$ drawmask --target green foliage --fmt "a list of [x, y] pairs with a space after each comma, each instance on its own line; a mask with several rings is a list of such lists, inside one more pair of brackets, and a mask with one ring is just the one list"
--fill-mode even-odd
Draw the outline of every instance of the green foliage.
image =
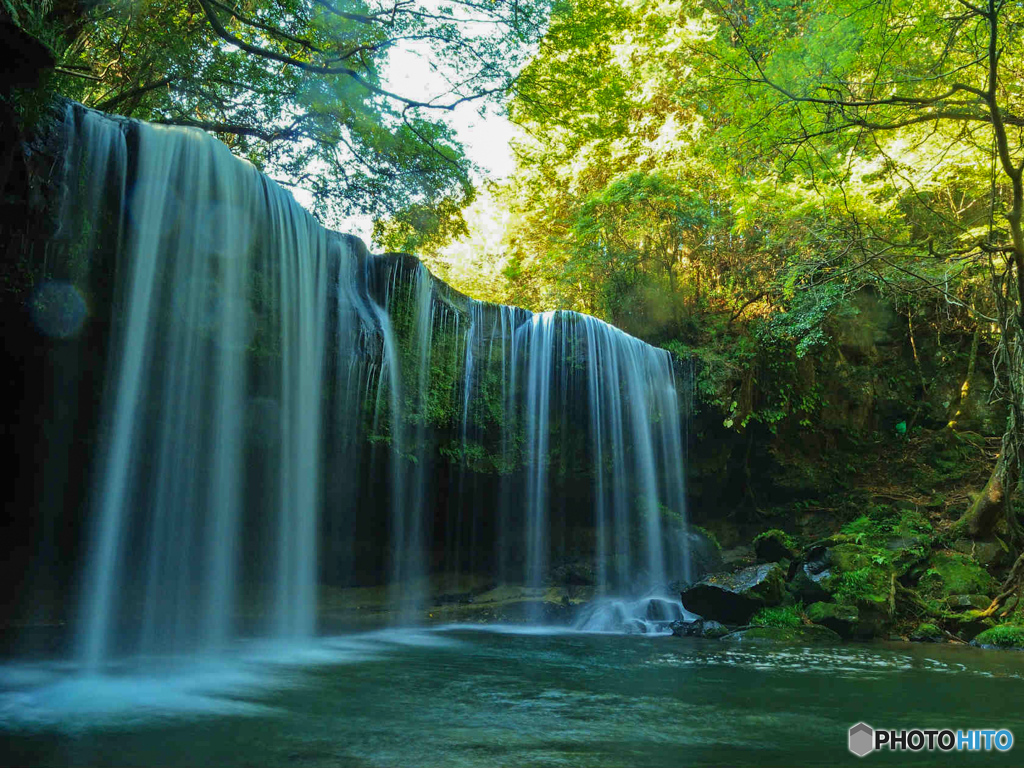
[[862, 544], [869, 539], [874, 540], [884, 533], [885, 528], [879, 523], [867, 516], [862, 516], [843, 526], [841, 532], [853, 538], [855, 544]]
[[[974, 311], [994, 316], [984, 254], [976, 245], [990, 234], [1005, 242], [1005, 230], [988, 228], [993, 200], [1001, 205], [1011, 190], [1002, 177], [992, 191], [991, 125], [982, 102], [959, 106], [970, 116], [941, 118], [911, 99], [947, 99], [953, 81], [985, 89], [985, 49], [936, 2], [924, 2], [911, 11], [887, 5], [815, 2], [792, 6], [739, 3], [621, 3], [614, 0], [576, 0], [558, 5], [536, 55], [524, 71], [509, 113], [525, 129], [517, 144], [516, 176], [492, 195], [497, 203], [439, 262], [464, 290], [537, 309], [570, 308], [593, 313], [684, 358], [700, 360], [697, 388], [702, 400], [719, 409], [726, 429], [826, 430], [836, 422], [826, 402], [836, 382], [820, 381], [824, 362], [849, 371], [841, 333], [857, 311], [853, 298], [866, 286], [918, 313], [935, 299], [962, 325]], [[1016, 30], [1021, 10], [1004, 6], [1000, 12], [1002, 82], [1017, 82], [1024, 60]], [[874, 391], [881, 406], [908, 402], [932, 383], [893, 369], [890, 396]], [[889, 100], [871, 90], [875, 81], [911, 98]], [[1002, 91], [1018, 121], [1020, 95], [1008, 87]], [[927, 50], [922, 55], [903, 43], [909, 29]], [[985, 21], [965, 7], [970, 23], [983, 31]]]
[[793, 606], [767, 607], [759, 610], [750, 620], [751, 626], [770, 627], [799, 627], [804, 624], [802, 606], [795, 605]]
[[0, 0], [0, 15], [6, 15], [18, 27], [34, 37], [52, 49], [60, 42], [53, 25], [47, 23], [47, 17], [52, 11], [55, 4], [54, 0]]
[[836, 600], [842, 603], [857, 604], [855, 603], [871, 600], [876, 596], [874, 572], [871, 567], [865, 567], [850, 571], [845, 571], [839, 575], [833, 593]]
[[759, 534], [753, 539], [752, 544], [756, 547], [757, 542], [768, 539], [774, 539], [780, 542], [782, 545], [791, 550], [796, 550], [797, 546], [796, 541], [787, 533], [779, 529], [769, 529]]
[[923, 514], [915, 510], [901, 510], [885, 505], [870, 505], [868, 514], [860, 516], [844, 525], [840, 530], [840, 534], [851, 539], [855, 544], [862, 545], [882, 546], [891, 538], [902, 538], [927, 537], [932, 531], [932, 525]]
[[799, 286], [795, 277], [786, 277], [783, 290], [791, 296], [788, 308], [772, 315], [757, 326], [755, 333], [766, 345], [783, 339], [791, 344], [795, 355], [798, 359], [827, 344], [830, 340], [827, 325], [834, 320], [841, 322], [857, 312], [845, 302], [848, 288], [840, 283], [827, 283], [822, 286]]
[[[546, 1], [480, 3], [457, 0], [442, 6], [398, 0], [338, 4], [313, 0], [108, 0], [25, 4], [24, 0], [3, 0], [4, 6], [41, 23], [58, 58], [56, 84], [59, 92], [98, 109], [162, 123], [196, 126], [216, 134], [237, 154], [277, 178], [308, 192], [318, 213], [337, 223], [351, 214], [394, 220], [377, 228], [380, 238], [413, 247], [433, 237], [449, 237], [463, 230], [461, 210], [473, 197], [469, 163], [444, 116], [458, 103], [479, 100], [508, 87], [543, 27], [548, 11]], [[389, 91], [385, 75], [396, 60], [428, 68], [433, 63], [451, 77], [448, 85], [439, 77], [438, 93]]]

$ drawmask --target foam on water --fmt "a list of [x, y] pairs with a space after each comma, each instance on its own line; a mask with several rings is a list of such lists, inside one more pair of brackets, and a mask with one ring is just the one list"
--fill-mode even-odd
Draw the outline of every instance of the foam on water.
[[697, 616], [686, 611], [679, 599], [660, 595], [649, 595], [638, 599], [604, 598], [596, 600], [584, 609], [573, 625], [575, 631], [594, 632], [640, 634], [671, 634], [671, 623], [678, 620], [693, 621]]
[[261, 640], [236, 643], [229, 655], [188, 658], [140, 656], [104, 668], [102, 672], [83, 671], [80, 665], [65, 662], [21, 663], [0, 666], [0, 728], [27, 729], [56, 727], [63, 729], [141, 724], [155, 719], [171, 717], [191, 718], [209, 715], [251, 716], [272, 713], [274, 708], [260, 702], [259, 698], [275, 691], [304, 686], [303, 669], [365, 662], [383, 658], [405, 647], [430, 648], [454, 648], [461, 642], [428, 630], [387, 629], [373, 632], [324, 638], [311, 642]]

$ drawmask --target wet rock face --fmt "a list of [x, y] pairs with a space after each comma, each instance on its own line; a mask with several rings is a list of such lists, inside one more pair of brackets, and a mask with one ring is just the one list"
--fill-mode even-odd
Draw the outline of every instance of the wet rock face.
[[688, 539], [691, 569], [694, 577], [698, 578], [721, 569], [723, 565], [722, 553], [717, 543], [704, 533], [691, 529], [684, 534]]
[[830, 568], [831, 562], [830, 552], [828, 548], [819, 546], [811, 548], [804, 560], [797, 569], [796, 573], [789, 585], [789, 590], [796, 599], [808, 604], [821, 601], [831, 601], [831, 595], [827, 587], [832, 575]]
[[786, 574], [778, 564], [773, 563], [748, 567], [732, 573], [719, 573], [710, 575], [681, 592], [682, 603], [687, 610], [706, 618], [729, 624], [745, 624], [761, 608], [778, 605], [782, 600]]

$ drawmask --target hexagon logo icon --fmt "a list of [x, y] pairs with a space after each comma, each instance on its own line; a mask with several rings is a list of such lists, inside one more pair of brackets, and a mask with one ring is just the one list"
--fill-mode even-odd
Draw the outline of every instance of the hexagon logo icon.
[[870, 753], [874, 748], [873, 728], [865, 723], [861, 722], [849, 728], [848, 750], [859, 757], [863, 757]]

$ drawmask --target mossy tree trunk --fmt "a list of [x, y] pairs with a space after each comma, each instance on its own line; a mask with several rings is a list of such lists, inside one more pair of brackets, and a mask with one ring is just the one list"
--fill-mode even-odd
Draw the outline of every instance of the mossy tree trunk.
[[1005, 513], [1007, 508], [1007, 501], [1005, 489], [1005, 468], [1001, 452], [995, 466], [988, 480], [979, 495], [960, 521], [972, 538], [979, 539], [990, 538], [994, 533], [1001, 515]]
[[976, 368], [981, 327], [979, 323], [976, 327], [973, 335], [967, 372], [965, 378], [956, 398], [949, 408], [947, 428], [955, 431], [961, 419], [965, 417], [969, 410], [972, 383]]

